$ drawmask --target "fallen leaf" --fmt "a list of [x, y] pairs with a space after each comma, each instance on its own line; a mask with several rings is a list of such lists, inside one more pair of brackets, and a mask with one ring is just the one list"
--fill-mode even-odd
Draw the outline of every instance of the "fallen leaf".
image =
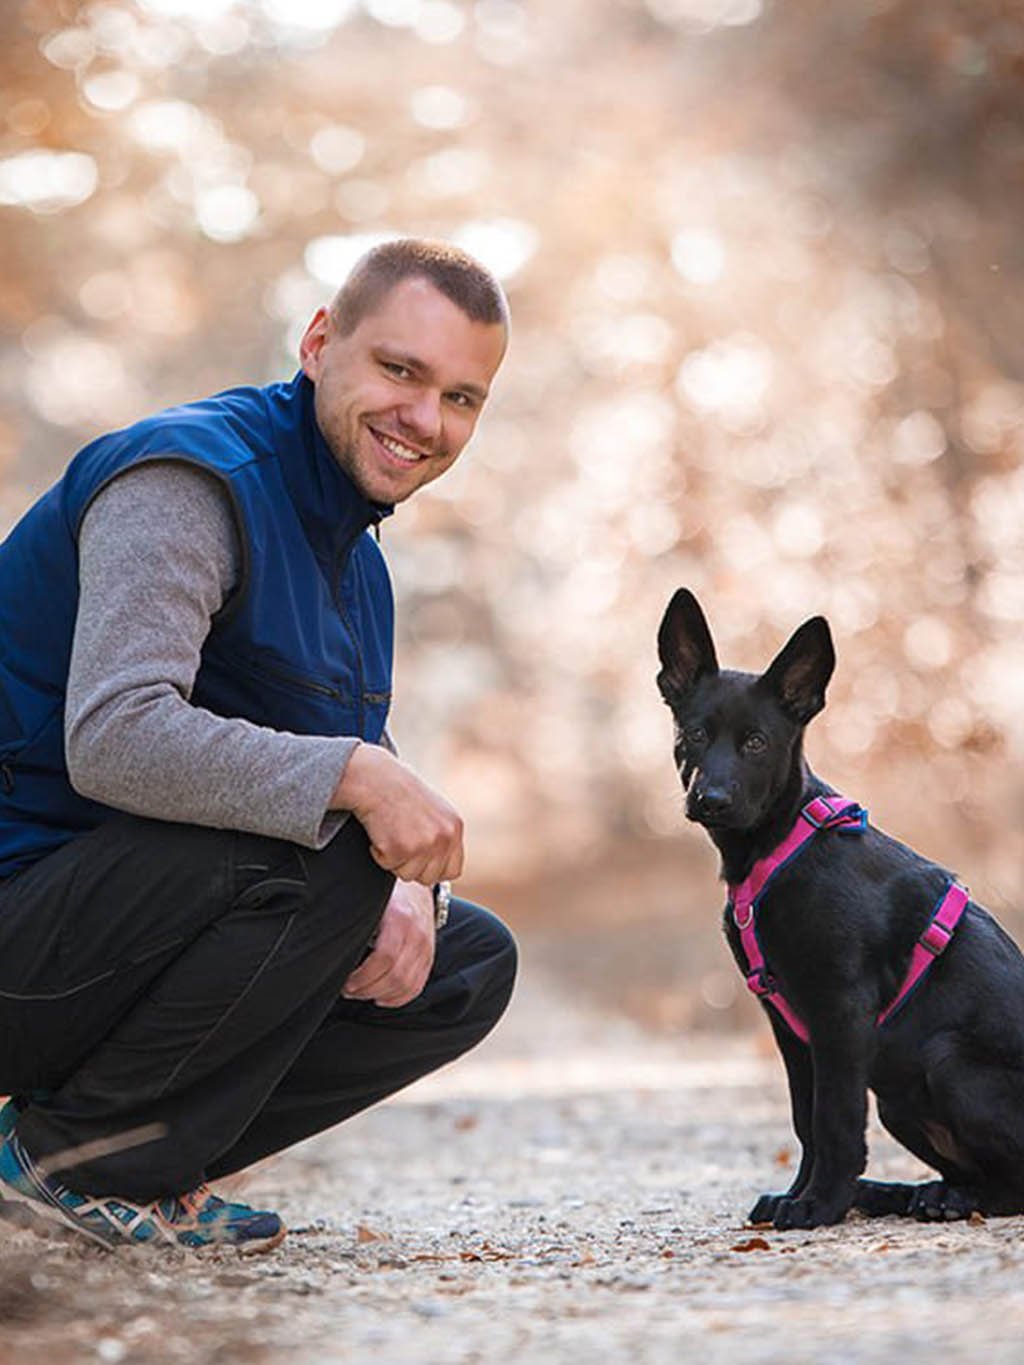
[[459, 1253], [459, 1260], [466, 1262], [478, 1262], [509, 1261], [516, 1259], [516, 1253], [493, 1247], [490, 1243], [484, 1242], [478, 1251], [474, 1250], [467, 1250]]
[[733, 1245], [730, 1249], [736, 1252], [745, 1252], [767, 1250], [771, 1249], [769, 1242], [762, 1237], [753, 1237], [744, 1242]]
[[775, 1165], [782, 1167], [786, 1167], [790, 1165], [792, 1160], [792, 1152], [787, 1148], [780, 1148], [775, 1154], [773, 1159]]
[[979, 1211], [975, 1210], [968, 1217], [968, 1224], [972, 1226], [983, 1226], [986, 1222], [985, 1216]]
[[361, 1224], [356, 1227], [356, 1238], [357, 1242], [363, 1244], [388, 1240], [388, 1234], [376, 1231], [366, 1225]]

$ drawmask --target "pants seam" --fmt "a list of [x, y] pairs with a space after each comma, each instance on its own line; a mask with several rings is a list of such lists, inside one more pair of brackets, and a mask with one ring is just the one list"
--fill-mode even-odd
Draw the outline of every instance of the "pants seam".
[[63, 991], [54, 993], [22, 994], [8, 991], [0, 990], [0, 999], [25, 1002], [32, 1001], [54, 1001], [67, 998], [107, 980], [117, 973], [113, 970], [109, 970], [85, 982]]
[[290, 930], [295, 918], [294, 912], [288, 918], [277, 938], [257, 970], [250, 979], [243, 990], [207, 1032], [178, 1063], [157, 1093], [157, 1097], [163, 1097], [183, 1069], [208, 1043], [229, 1018], [238, 1008], [255, 986], [283, 944]]

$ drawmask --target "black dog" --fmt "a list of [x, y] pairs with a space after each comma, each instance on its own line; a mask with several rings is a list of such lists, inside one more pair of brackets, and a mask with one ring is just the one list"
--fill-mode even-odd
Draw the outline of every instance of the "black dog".
[[[871, 1214], [906, 1214], [926, 1220], [1024, 1212], [1024, 956], [987, 912], [971, 901], [946, 871], [867, 824], [865, 813], [813, 776], [802, 755], [803, 729], [823, 705], [835, 658], [827, 621], [817, 616], [799, 628], [762, 676], [719, 670], [708, 626], [695, 596], [681, 588], [670, 602], [659, 631], [659, 689], [674, 713], [676, 760], [687, 796], [687, 816], [705, 827], [721, 853], [723, 878], [731, 887], [724, 928], [734, 956], [767, 1010], [787, 1070], [794, 1127], [802, 1145], [802, 1161], [790, 1190], [760, 1197], [748, 1217], [783, 1228], [806, 1228], [839, 1222], [852, 1206]], [[868, 1086], [876, 1093], [881, 1122], [901, 1143], [944, 1177], [924, 1184], [891, 1184], [859, 1179], [866, 1163], [866, 1099]], [[920, 976], [907, 991], [912, 964]]]

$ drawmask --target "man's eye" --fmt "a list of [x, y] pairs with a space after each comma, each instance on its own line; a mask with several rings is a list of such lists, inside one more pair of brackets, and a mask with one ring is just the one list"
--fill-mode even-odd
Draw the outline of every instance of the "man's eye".
[[704, 744], [708, 738], [706, 730], [701, 726], [693, 726], [686, 729], [683, 737], [687, 745], [695, 747]]
[[411, 373], [408, 367], [397, 362], [382, 362], [385, 370], [389, 373], [398, 378], [407, 378]]
[[745, 737], [742, 743], [742, 752], [749, 754], [757, 754], [763, 752], [767, 746], [767, 741], [765, 736], [758, 732], [752, 732]]
[[471, 396], [462, 392], [451, 392], [446, 395], [449, 402], [455, 406], [464, 409], [469, 409], [475, 406], [475, 402]]

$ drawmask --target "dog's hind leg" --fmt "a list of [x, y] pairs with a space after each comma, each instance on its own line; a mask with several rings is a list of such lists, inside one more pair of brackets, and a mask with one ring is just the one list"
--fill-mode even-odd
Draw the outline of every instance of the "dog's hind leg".
[[951, 1221], [966, 1218], [983, 1207], [979, 1184], [980, 1173], [956, 1143], [947, 1128], [936, 1120], [908, 1113], [880, 1100], [878, 1110], [881, 1123], [899, 1142], [922, 1161], [940, 1173], [944, 1179], [914, 1183], [858, 1182], [865, 1187], [862, 1201], [859, 1187], [854, 1205], [871, 1216], [893, 1214], [915, 1218], [921, 1221]]
[[942, 1211], [935, 1213], [930, 1202], [923, 1202], [914, 1211], [917, 1217], [956, 1217], [952, 1210], [972, 1199], [974, 1205], [966, 1211], [1005, 1215], [1024, 1213], [1024, 1068], [1017, 1057], [1011, 1062], [1005, 1058], [974, 1054], [949, 1056], [928, 1075], [936, 1117], [921, 1120], [921, 1125], [944, 1161], [933, 1163], [954, 1189], [944, 1197]]
[[916, 1184], [879, 1181], [860, 1177], [856, 1184], [853, 1207], [869, 1217], [905, 1216], [909, 1214], [911, 1200], [920, 1186]]

